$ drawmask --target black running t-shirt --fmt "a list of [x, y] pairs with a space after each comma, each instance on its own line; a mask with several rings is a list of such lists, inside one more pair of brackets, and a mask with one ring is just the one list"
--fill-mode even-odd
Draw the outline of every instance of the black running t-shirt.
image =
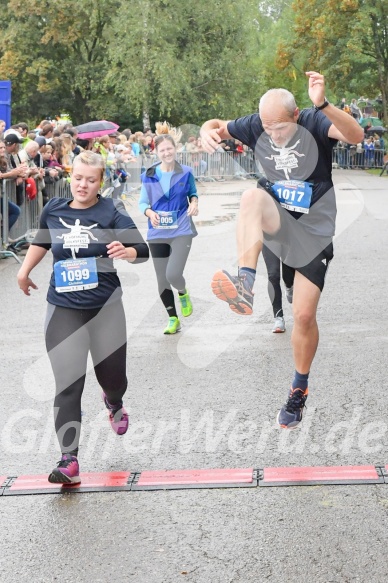
[[313, 188], [310, 213], [305, 215], [290, 211], [292, 215], [306, 223], [306, 228], [316, 234], [330, 236], [334, 234], [336, 211], [335, 195], [332, 180], [332, 150], [338, 141], [328, 137], [329, 128], [333, 124], [322, 112], [309, 108], [300, 111], [294, 134], [285, 147], [277, 147], [265, 131], [259, 114], [255, 113], [229, 122], [227, 128], [230, 135], [247, 145], [254, 151], [255, 158], [260, 164], [268, 180], [272, 182], [288, 180], [295, 180], [313, 183]]
[[[39, 229], [32, 244], [52, 251], [54, 264], [62, 260], [73, 259], [96, 258], [96, 263], [98, 275], [98, 287], [76, 291], [57, 292], [53, 270], [47, 296], [47, 301], [52, 304], [63, 307], [81, 309], [90, 309], [102, 307], [116, 289], [121, 287], [120, 282], [113, 264], [113, 260], [108, 257], [106, 245], [116, 240], [121, 242], [125, 247], [134, 247], [137, 252], [136, 264], [148, 259], [148, 248], [136, 226], [126, 211], [123, 202], [100, 197], [94, 206], [84, 209], [76, 209], [69, 206], [70, 200], [57, 198], [52, 199], [44, 206], [40, 219]], [[116, 292], [115, 297], [121, 298], [121, 288], [120, 293]]]

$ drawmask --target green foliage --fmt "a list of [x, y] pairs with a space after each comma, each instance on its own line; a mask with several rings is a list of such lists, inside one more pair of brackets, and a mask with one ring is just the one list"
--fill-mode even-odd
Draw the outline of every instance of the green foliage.
[[251, 110], [258, 94], [258, 81], [252, 56], [255, 49], [253, 19], [255, 12], [249, 2], [242, 4], [235, 1], [199, 0], [195, 3], [170, 0], [151, 2], [147, 0], [134, 0], [130, 3], [123, 3], [117, 15], [113, 29], [119, 30], [120, 22], [124, 38], [120, 43], [110, 43], [108, 54], [112, 66], [106, 80], [136, 115], [146, 111], [156, 111], [158, 117], [167, 117], [174, 123], [199, 123], [206, 117], [228, 117]]
[[63, 3], [45, 0], [0, 0], [2, 15], [0, 26], [0, 78], [11, 78], [13, 86], [13, 120], [41, 119], [68, 111], [75, 124], [98, 118], [110, 119], [134, 130], [143, 126], [143, 115], [153, 122], [164, 117], [177, 126], [187, 123], [200, 125], [205, 119], [216, 117], [229, 119], [255, 110], [260, 96], [271, 87], [285, 87], [294, 93], [301, 108], [309, 104], [305, 71], [310, 69], [321, 70], [327, 77], [331, 92], [327, 96], [334, 100], [363, 94], [371, 98], [382, 92], [385, 111], [388, 93], [388, 20], [387, 0], [217, 0], [197, 0], [193, 2], [178, 0], [69, 0]]
[[278, 54], [284, 58], [284, 69], [288, 68], [294, 59], [303, 55], [303, 66], [305, 70], [312, 69], [324, 73], [339, 102], [341, 96], [358, 96], [363, 94], [372, 98], [381, 93], [383, 101], [383, 110], [387, 119], [388, 85], [388, 7], [387, 0], [294, 0], [292, 8], [294, 13], [292, 37], [288, 43], [278, 44]]
[[201, 123], [206, 117], [233, 117], [253, 110], [261, 93], [262, 79], [258, 65], [258, 43], [253, 19], [257, 13], [256, 3], [250, 0], [243, 3], [236, 0], [199, 0], [195, 3], [176, 0], [69, 0], [65, 3], [39, 0], [10, 0], [3, 3], [5, 18], [0, 26], [4, 30], [0, 40], [0, 77], [11, 79], [13, 84], [13, 115], [15, 119], [42, 118], [67, 110], [76, 124], [91, 118], [110, 118], [135, 128], [145, 111], [154, 121], [166, 116], [173, 123]]
[[11, 79], [13, 84], [14, 117], [21, 118], [34, 115], [38, 118], [46, 117], [49, 113], [58, 115], [62, 109], [68, 110], [74, 121], [81, 121], [91, 116], [96, 105], [101, 99], [100, 91], [108, 65], [104, 59], [107, 43], [105, 30], [111, 25], [111, 15], [117, 4], [112, 0], [68, 0], [64, 3], [39, 0], [11, 0], [6, 3], [7, 24], [0, 39], [0, 77]]

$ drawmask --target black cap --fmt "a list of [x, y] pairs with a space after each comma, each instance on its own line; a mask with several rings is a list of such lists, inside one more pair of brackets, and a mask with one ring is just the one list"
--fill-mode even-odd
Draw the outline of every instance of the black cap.
[[39, 144], [39, 148], [47, 144], [46, 139], [42, 136], [38, 136], [33, 140]]
[[6, 145], [12, 145], [17, 143], [19, 144], [23, 143], [23, 140], [13, 133], [10, 133], [5, 136], [4, 141]]

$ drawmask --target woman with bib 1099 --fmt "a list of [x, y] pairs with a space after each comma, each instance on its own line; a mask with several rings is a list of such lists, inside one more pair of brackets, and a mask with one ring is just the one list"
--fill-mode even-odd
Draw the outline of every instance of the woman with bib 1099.
[[38, 232], [28, 251], [18, 274], [18, 285], [27, 296], [36, 287], [29, 275], [51, 248], [54, 264], [47, 296], [48, 305], [45, 332], [46, 345], [56, 383], [56, 393], [54, 401], [55, 427], [62, 454], [57, 467], [49, 474], [49, 481], [59, 483], [79, 483], [78, 447], [81, 424], [81, 399], [85, 381], [88, 353], [92, 356], [95, 373], [102, 390], [112, 429], [120, 436], [128, 429], [128, 416], [124, 408], [122, 399], [127, 387], [126, 366], [126, 329], [125, 316], [121, 299], [122, 289], [112, 260], [120, 259], [136, 263], [146, 261], [149, 255], [148, 248], [122, 203], [100, 197], [99, 192], [105, 169], [104, 161], [99, 154], [84, 151], [74, 159], [71, 181], [72, 200], [53, 198], [44, 206]]

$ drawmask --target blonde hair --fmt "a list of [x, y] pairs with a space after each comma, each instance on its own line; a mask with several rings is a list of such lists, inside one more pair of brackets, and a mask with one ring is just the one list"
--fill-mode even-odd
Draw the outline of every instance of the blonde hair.
[[110, 142], [109, 135], [104, 135], [97, 139], [97, 141], [101, 144], [109, 144]]
[[105, 162], [102, 156], [95, 152], [88, 150], [84, 150], [74, 158], [73, 165], [73, 170], [76, 165], [81, 163], [95, 168], [99, 168], [101, 172], [101, 182], [104, 178], [105, 170]]
[[156, 136], [164, 136], [169, 135], [174, 141], [175, 142], [179, 142], [182, 136], [182, 131], [172, 126], [166, 121], [162, 122], [156, 122], [155, 126], [155, 130]]
[[71, 154], [71, 153], [73, 149], [73, 139], [71, 135], [66, 133], [62, 133], [61, 137], [62, 149], [63, 155], [67, 154], [67, 155]]

